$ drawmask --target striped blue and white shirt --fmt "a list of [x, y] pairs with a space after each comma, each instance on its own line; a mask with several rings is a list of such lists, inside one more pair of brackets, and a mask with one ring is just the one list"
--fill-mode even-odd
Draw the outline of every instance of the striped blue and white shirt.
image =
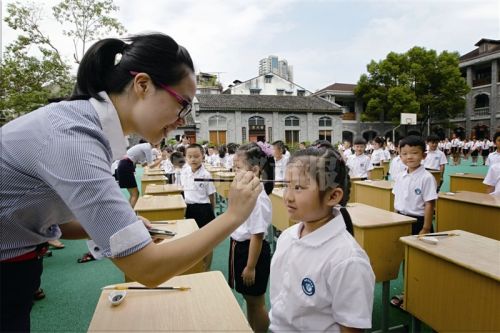
[[0, 169], [1, 182], [0, 191], [0, 260], [12, 258], [33, 250], [37, 245], [60, 237], [61, 232], [58, 225], [74, 220], [79, 222], [96, 244], [101, 255], [108, 257], [121, 257], [136, 252], [151, 242], [151, 237], [143, 224], [137, 217], [122, 193], [111, 174], [110, 167], [113, 160], [121, 158], [126, 153], [126, 143], [117, 112], [106, 94], [100, 93], [106, 99], [102, 103], [94, 99], [83, 101], [67, 101], [48, 105], [10, 122], [1, 128]]

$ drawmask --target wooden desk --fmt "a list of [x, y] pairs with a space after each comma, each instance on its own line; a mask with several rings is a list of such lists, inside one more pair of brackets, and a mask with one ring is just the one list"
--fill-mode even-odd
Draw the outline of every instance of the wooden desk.
[[181, 195], [171, 195], [167, 197], [163, 196], [154, 196], [146, 195], [139, 198], [134, 208], [137, 214], [146, 218], [151, 221], [184, 219], [185, 213], [186, 205]]
[[450, 175], [450, 192], [467, 191], [485, 193], [487, 192], [487, 185], [483, 184], [485, 176], [477, 174], [456, 174]]
[[145, 194], [149, 195], [162, 196], [168, 196], [170, 195], [181, 194], [183, 190], [184, 189], [180, 186], [175, 184], [171, 184], [161, 185], [151, 184], [146, 187], [146, 189]]
[[413, 236], [404, 237], [400, 239], [405, 245], [405, 282], [404, 308], [414, 316], [439, 332], [476, 332], [481, 331], [500, 332], [500, 265], [499, 261], [500, 247], [500, 242], [495, 240], [459, 230], [452, 230], [460, 236], [444, 238], [440, 237], [437, 245], [427, 244], [418, 240]]
[[[214, 185], [218, 194], [225, 198], [227, 198], [231, 184], [231, 182], [214, 182]], [[227, 172], [214, 172], [213, 177], [214, 178], [233, 180], [235, 176], [235, 172], [229, 172], [225, 171]]]
[[436, 185], [438, 188], [442, 180], [442, 175], [443, 175], [441, 171], [439, 170], [428, 170], [434, 177], [436, 181]]
[[380, 282], [392, 280], [398, 278], [399, 268], [404, 256], [404, 246], [398, 241], [401, 236], [411, 235], [411, 225], [416, 219], [364, 204], [360, 203], [349, 203], [347, 209], [353, 222], [355, 238], [368, 255], [373, 269], [376, 276], [376, 281]]
[[445, 193], [440, 193], [436, 205], [436, 228], [438, 232], [449, 230], [458, 229], [463, 230], [480, 235], [498, 240], [500, 240], [500, 197], [484, 193], [468, 192], [456, 192], [453, 196]]
[[210, 173], [212, 178], [215, 178], [215, 173], [222, 172], [229, 172], [229, 170], [223, 167], [217, 167], [209, 166], [205, 166], [206, 170]]
[[147, 187], [147, 186], [152, 184], [161, 185], [167, 184], [167, 179], [164, 175], [162, 176], [150, 176], [144, 175], [141, 179], [141, 193], [144, 194]]
[[392, 190], [394, 182], [392, 181], [379, 180], [377, 181], [360, 181], [354, 182], [355, 189], [356, 195], [356, 202], [363, 203], [375, 207], [387, 210], [393, 212], [394, 210], [394, 195], [392, 194]]
[[[187, 291], [149, 290], [127, 290], [127, 295], [123, 303], [117, 306], [111, 306], [108, 300], [109, 290], [103, 290], [95, 310], [88, 332], [103, 332], [107, 331], [124, 332], [163, 332], [167, 331], [186, 332], [252, 332], [250, 327], [242, 311], [221, 272], [216, 271], [189, 275], [176, 276], [162, 285], [167, 286], [188, 286], [192, 288]], [[138, 285], [136, 282], [130, 285]]]
[[160, 176], [165, 175], [165, 171], [164, 170], [159, 168], [154, 168], [156, 169], [144, 169], [144, 175], [151, 176]]
[[382, 291], [382, 300], [381, 331], [386, 332], [389, 328], [390, 281], [398, 277], [399, 269], [404, 256], [404, 246], [399, 242], [399, 238], [411, 234], [411, 225], [416, 219], [378, 208], [359, 203], [349, 203], [347, 209], [353, 222], [355, 239], [366, 252], [370, 259], [370, 263], [375, 274], [376, 282], [383, 282]]
[[370, 175], [369, 179], [372, 180], [383, 180], [385, 175], [383, 166], [375, 166], [373, 170], [370, 171]]
[[388, 161], [382, 161], [382, 165], [384, 173], [384, 176], [387, 176], [389, 172], [390, 164], [390, 160]]
[[361, 178], [359, 177], [350, 177], [350, 193], [349, 202], [356, 202], [356, 187], [354, 186], [354, 182], [359, 181], [361, 181]]

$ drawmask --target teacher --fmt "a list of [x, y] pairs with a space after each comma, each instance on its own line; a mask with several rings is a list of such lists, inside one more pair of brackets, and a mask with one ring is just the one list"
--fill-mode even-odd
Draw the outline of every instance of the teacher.
[[42, 258], [48, 241], [60, 238], [72, 239], [91, 238], [95, 243], [93, 251], [109, 259], [129, 277], [147, 286], [155, 286], [184, 271], [207, 255], [248, 217], [261, 190], [259, 180], [250, 172], [237, 175], [231, 186], [228, 210], [199, 231], [173, 242], [154, 244], [143, 221], [137, 217], [117, 185], [111, 173], [111, 162], [126, 155], [125, 135], [135, 133], [156, 144], [172, 130], [181, 125], [191, 110], [196, 88], [193, 62], [187, 50], [168, 36], [158, 33], [132, 36], [126, 40], [105, 39], [96, 43], [86, 52], [79, 66], [74, 92], [69, 100], [51, 104], [11, 121], [1, 128], [0, 167], [1, 182], [0, 193], [0, 331], [29, 331], [33, 294], [39, 285], [42, 272]]

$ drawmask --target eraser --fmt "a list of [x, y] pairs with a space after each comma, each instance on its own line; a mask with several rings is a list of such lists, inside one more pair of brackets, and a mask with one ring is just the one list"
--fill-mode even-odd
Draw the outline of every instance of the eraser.
[[425, 237], [420, 237], [419, 239], [424, 242], [429, 244], [436, 245], [439, 241], [436, 237], [432, 237], [424, 236]]

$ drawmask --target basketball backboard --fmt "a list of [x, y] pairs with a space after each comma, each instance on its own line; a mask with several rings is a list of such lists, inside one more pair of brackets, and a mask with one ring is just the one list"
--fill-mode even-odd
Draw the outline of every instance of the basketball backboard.
[[401, 120], [400, 124], [403, 125], [416, 125], [417, 123], [417, 115], [414, 113], [401, 113]]

